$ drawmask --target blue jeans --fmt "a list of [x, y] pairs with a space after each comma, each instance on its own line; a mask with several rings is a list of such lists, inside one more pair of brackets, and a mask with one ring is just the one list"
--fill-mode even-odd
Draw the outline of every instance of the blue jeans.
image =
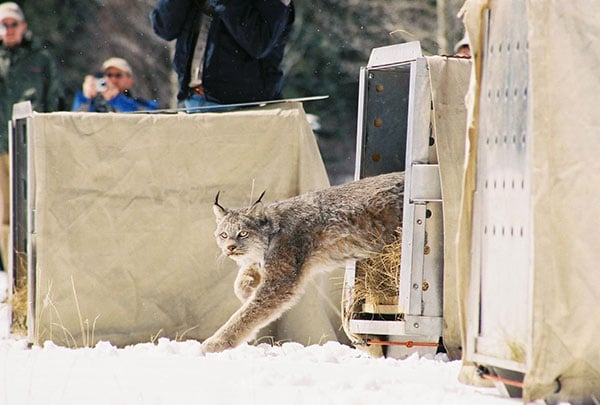
[[193, 94], [193, 95], [185, 100], [185, 104], [186, 110], [189, 113], [214, 112], [231, 111], [236, 108], [223, 106], [222, 105], [211, 101], [206, 100], [206, 98], [197, 94]]

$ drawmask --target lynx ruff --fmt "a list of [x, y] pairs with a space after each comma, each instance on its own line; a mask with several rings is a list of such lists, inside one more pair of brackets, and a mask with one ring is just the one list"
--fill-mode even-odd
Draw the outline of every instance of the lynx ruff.
[[217, 223], [215, 234], [217, 243], [223, 254], [235, 261], [240, 266], [234, 285], [234, 292], [243, 304], [220, 329], [202, 343], [203, 353], [219, 352], [236, 346], [253, 338], [257, 331], [278, 318], [298, 301], [311, 274], [343, 267], [346, 260], [367, 258], [381, 251], [384, 245], [391, 242], [395, 231], [401, 227], [404, 186], [404, 173], [399, 172], [376, 176], [287, 199], [264, 206], [261, 200], [265, 192], [249, 208], [228, 210], [219, 204], [217, 194], [213, 208]]

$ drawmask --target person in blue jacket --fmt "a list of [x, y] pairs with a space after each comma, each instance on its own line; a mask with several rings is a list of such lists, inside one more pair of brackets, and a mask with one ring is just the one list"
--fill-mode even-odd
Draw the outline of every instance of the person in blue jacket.
[[133, 87], [134, 83], [133, 73], [130, 65], [125, 59], [113, 57], [106, 60], [102, 66], [103, 74], [97, 76], [89, 75], [85, 77], [82, 87], [82, 91], [78, 92], [75, 96], [71, 111], [104, 112], [122, 112], [145, 111], [155, 111], [159, 106], [158, 102], [133, 96], [131, 88]]
[[[292, 0], [159, 0], [156, 7], [150, 14], [152, 26], [157, 35], [168, 41], [177, 39], [173, 64], [179, 80], [178, 100], [189, 106], [236, 103], [282, 99], [283, 72], [281, 66], [285, 48], [294, 19], [294, 8]], [[203, 13], [210, 15], [211, 19], [206, 43], [204, 49], [201, 80], [197, 80], [192, 73], [192, 64]]]

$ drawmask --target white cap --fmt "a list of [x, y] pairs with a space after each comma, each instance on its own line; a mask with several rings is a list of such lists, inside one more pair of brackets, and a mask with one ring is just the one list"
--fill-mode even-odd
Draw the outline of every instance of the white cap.
[[20, 7], [16, 3], [12, 2], [6, 2], [0, 4], [0, 21], [1, 21], [7, 18], [11, 18], [21, 22], [25, 20], [24, 15]]
[[131, 76], [132, 75], [132, 71], [131, 67], [127, 61], [125, 59], [116, 57], [112, 57], [103, 62], [102, 67], [102, 68], [105, 72], [108, 68], [113, 67], [118, 69], [126, 73]]

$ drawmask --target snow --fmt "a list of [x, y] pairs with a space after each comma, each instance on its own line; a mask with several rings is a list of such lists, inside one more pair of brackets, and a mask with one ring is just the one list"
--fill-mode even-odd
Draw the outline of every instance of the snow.
[[[154, 343], [143, 343], [118, 349], [107, 342], [100, 342], [93, 348], [68, 349], [46, 341], [43, 346], [30, 347], [26, 341], [9, 335], [7, 304], [0, 304], [0, 405], [37, 404], [87, 404], [147, 404], [151, 405], [174, 404], [362, 404], [478, 404], [502, 405], [522, 403], [519, 399], [501, 398], [497, 389], [466, 386], [457, 381], [461, 362], [447, 360], [445, 355], [419, 357], [417, 353], [404, 360], [385, 358], [371, 358], [359, 350], [335, 342], [306, 346], [293, 342], [273, 347], [264, 343], [257, 346], [245, 345], [217, 354], [201, 355], [201, 343], [194, 341], [175, 341], [160, 339]], [[0, 302], [6, 301], [6, 278], [4, 272], [0, 272]]]

